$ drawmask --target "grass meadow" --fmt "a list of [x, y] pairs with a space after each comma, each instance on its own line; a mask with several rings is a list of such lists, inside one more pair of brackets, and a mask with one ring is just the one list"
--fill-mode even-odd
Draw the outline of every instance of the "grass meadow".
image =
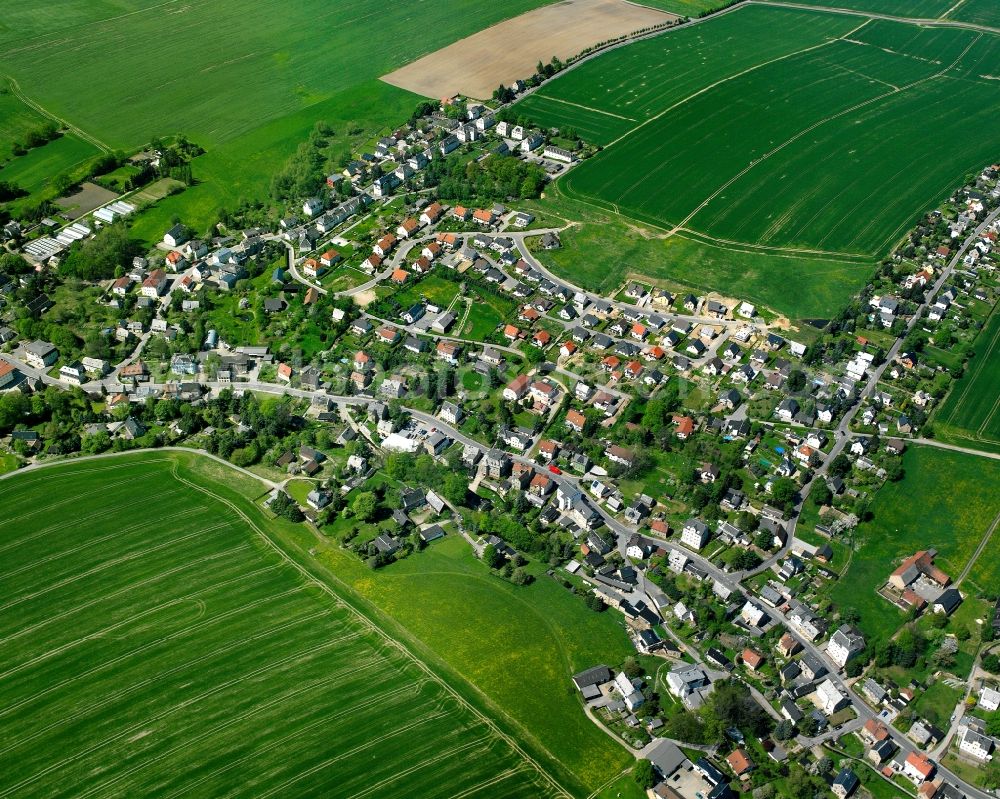
[[117, 795], [200, 796], [345, 796], [508, 797], [560, 795], [561, 790], [549, 776], [559, 767], [541, 764], [480, 707], [488, 705], [442, 667], [429, 665], [371, 621], [303, 565], [308, 553], [284, 543], [289, 536], [315, 536], [303, 526], [267, 521], [245, 496], [260, 493], [260, 484], [221, 465], [188, 455], [158, 453], [81, 462], [17, 475], [0, 484], [9, 511], [0, 527], [0, 642], [0, 796], [46, 796], [68, 791], [77, 797]]
[[563, 764], [592, 791], [630, 764], [631, 757], [586, 718], [568, 677], [573, 673], [600, 662], [615, 666], [632, 652], [619, 617], [612, 613], [596, 614], [584, 608], [583, 603], [537, 569], [538, 578], [531, 586], [518, 588], [489, 574], [472, 554], [468, 543], [454, 535], [431, 545], [426, 551], [373, 574], [357, 559], [335, 546], [324, 548], [318, 558], [351, 589], [402, 626], [464, 678], [503, 708], [523, 729], [522, 736]]
[[[732, 57], [701, 46], [707, 67], [689, 76], [695, 43], [684, 49], [676, 44], [642, 71], [623, 47], [553, 82], [545, 95], [636, 118], [634, 127], [562, 180], [561, 192], [649, 224], [686, 228], [724, 243], [737, 242], [796, 251], [879, 257], [885, 252], [927, 207], [946, 194], [969, 171], [993, 159], [992, 136], [980, 132], [997, 126], [998, 90], [985, 65], [998, 57], [1000, 37], [954, 29], [934, 29], [847, 16], [800, 12], [818, 24], [789, 38], [783, 9], [759, 43], [743, 38], [740, 53], [754, 62], [738, 71]], [[765, 18], [777, 10], [751, 7], [685, 31], [689, 35], [728, 43], [747, 10]], [[593, 70], [604, 70], [604, 79], [584, 87]], [[677, 100], [666, 86], [682, 89]]]
[[41, 126], [46, 120], [17, 98], [11, 90], [6, 82], [0, 82], [0, 169], [12, 156], [12, 145], [18, 141], [22, 141], [28, 132]]
[[25, 155], [14, 158], [0, 170], [0, 181], [5, 181], [15, 184], [26, 191], [33, 194], [51, 185], [53, 179], [85, 163], [98, 154], [98, 150], [91, 144], [73, 134], [65, 134], [40, 147], [29, 150]]
[[935, 435], [940, 439], [961, 445], [996, 452], [1000, 451], [1000, 399], [997, 388], [1000, 383], [1000, 312], [994, 312], [976, 338], [973, 348], [975, 355], [969, 362], [968, 367], [961, 379], [954, 383], [949, 394], [933, 416]]
[[664, 229], [637, 223], [605, 209], [562, 197], [559, 183], [549, 188], [538, 206], [572, 220], [574, 225], [561, 233], [561, 249], [535, 252], [536, 257], [559, 275], [592, 291], [612, 294], [629, 279], [640, 279], [672, 290], [716, 291], [762, 304], [793, 320], [827, 318], [841, 309], [846, 301], [864, 286], [874, 266], [874, 260], [862, 258], [833, 258], [820, 255], [794, 254], [754, 247], [726, 245], [688, 233], [667, 237]]
[[[838, 605], [857, 608], [861, 617], [860, 626], [870, 641], [888, 638], [904, 620], [904, 615], [876, 593], [902, 558], [922, 549], [935, 548], [938, 552], [937, 564], [955, 580], [960, 576], [1000, 511], [1000, 497], [994, 489], [1000, 480], [1000, 463], [975, 456], [928, 447], [911, 446], [903, 457], [905, 476], [901, 481], [887, 484], [877, 493], [873, 505], [873, 520], [860, 526], [854, 534], [858, 545], [847, 574], [831, 588], [831, 597]], [[996, 583], [980, 582], [981, 577], [996, 573], [992, 564], [1000, 558], [1000, 538], [992, 538], [963, 585], [967, 591], [971, 583], [982, 589], [992, 588]]]

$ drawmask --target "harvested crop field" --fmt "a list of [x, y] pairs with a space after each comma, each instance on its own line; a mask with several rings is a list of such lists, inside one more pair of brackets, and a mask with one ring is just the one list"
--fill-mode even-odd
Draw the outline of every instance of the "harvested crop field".
[[56, 204], [66, 211], [71, 212], [78, 216], [86, 214], [103, 205], [114, 201], [119, 195], [94, 183], [88, 181], [83, 184], [78, 191], [72, 194], [55, 200]]
[[[159, 453], [66, 464], [14, 476], [0, 485], [9, 512], [0, 527], [3, 596], [0, 602], [0, 796], [205, 796], [476, 797], [554, 796], [563, 792], [517, 744], [446, 679], [385, 634], [328, 585], [320, 582], [280, 543], [286, 523], [269, 521], [241, 495], [217, 482], [219, 465], [191, 455]], [[254, 482], [227, 469], [226, 483]]]
[[499, 84], [508, 84], [532, 74], [538, 61], [549, 62], [554, 55], [564, 60], [597, 43], [675, 19], [674, 15], [619, 0], [565, 0], [533, 10], [472, 35], [383, 76], [382, 81], [427, 97], [441, 98], [459, 94], [482, 99], [488, 99]]

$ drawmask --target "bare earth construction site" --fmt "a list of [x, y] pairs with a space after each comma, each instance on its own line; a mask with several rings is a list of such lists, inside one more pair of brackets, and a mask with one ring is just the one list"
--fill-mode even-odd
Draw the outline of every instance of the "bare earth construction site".
[[554, 56], [564, 59], [598, 43], [676, 19], [674, 15], [619, 0], [566, 0], [562, 2], [530, 11], [476, 33], [383, 76], [382, 81], [425, 96], [438, 98], [460, 94], [477, 98], [489, 98], [500, 82], [507, 85], [532, 73], [539, 60], [547, 62]]

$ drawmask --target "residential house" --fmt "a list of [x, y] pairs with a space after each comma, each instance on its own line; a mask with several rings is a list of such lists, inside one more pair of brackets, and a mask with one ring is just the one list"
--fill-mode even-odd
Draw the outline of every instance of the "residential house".
[[833, 635], [827, 645], [827, 653], [830, 658], [839, 668], [843, 669], [851, 658], [860, 653], [865, 647], [864, 637], [854, 628], [849, 625], [842, 625]]
[[684, 544], [697, 551], [703, 548], [710, 538], [710, 530], [701, 520], [691, 518], [687, 521], [682, 529], [681, 542]]
[[817, 687], [817, 698], [820, 709], [827, 715], [832, 715], [848, 703], [847, 700], [833, 681], [828, 678]]

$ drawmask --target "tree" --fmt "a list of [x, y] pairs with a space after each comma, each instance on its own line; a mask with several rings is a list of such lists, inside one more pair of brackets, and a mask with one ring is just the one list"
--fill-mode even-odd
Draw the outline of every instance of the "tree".
[[364, 522], [370, 521], [375, 515], [377, 504], [377, 500], [374, 492], [361, 492], [354, 500], [351, 507], [353, 513], [355, 517]]
[[630, 679], [634, 679], [643, 673], [643, 668], [635, 657], [631, 656], [626, 658], [622, 666], [622, 669]]
[[989, 654], [982, 658], [981, 664], [984, 669], [995, 674], [1000, 674], [1000, 655], [996, 654]]
[[462, 473], [456, 472], [450, 472], [445, 476], [442, 488], [442, 493], [445, 499], [456, 505], [461, 505], [465, 503], [468, 486], [468, 479]]
[[897, 482], [903, 478], [904, 474], [904, 469], [901, 460], [897, 458], [887, 461], [884, 467], [885, 469], [887, 480], [891, 482]]
[[643, 789], [648, 790], [652, 788], [656, 782], [656, 778], [651, 760], [646, 759], [641, 759], [636, 762], [632, 772], [634, 781]]
[[843, 478], [851, 471], [851, 463], [848, 457], [843, 452], [831, 461], [828, 471], [832, 476]]
[[595, 593], [589, 593], [585, 601], [587, 605], [592, 611], [600, 613], [604, 611], [607, 607], [601, 596]]
[[[793, 723], [786, 719], [784, 719], [775, 726], [774, 735], [777, 740], [790, 740], [795, 734], [795, 728]], [[756, 791], [754, 795], [756, 798]]]
[[826, 483], [817, 479], [811, 491], [811, 498], [814, 504], [818, 507], [831, 504], [833, 497], [832, 491]]
[[756, 788], [752, 792], [753, 799], [772, 799], [775, 795], [775, 789], [772, 783], [766, 783]]
[[806, 375], [800, 370], [792, 370], [787, 379], [787, 387], [790, 392], [799, 392], [806, 386]]
[[28, 396], [18, 391], [0, 394], [0, 432], [8, 433], [32, 411], [32, 401]]
[[498, 551], [494, 545], [490, 544], [483, 549], [482, 560], [492, 569], [498, 569], [504, 564], [504, 556]]
[[519, 586], [528, 585], [532, 580], [532, 576], [522, 568], [515, 568], [510, 577], [511, 582]]
[[776, 480], [772, 486], [771, 496], [774, 503], [780, 507], [787, 509], [794, 504], [797, 488], [795, 484], [790, 478], [783, 477]]
[[764, 734], [768, 727], [768, 717], [754, 699], [747, 688], [732, 679], [715, 683], [715, 689], [704, 706], [705, 721], [716, 727], [716, 731], [721, 734], [723, 730], [733, 727], [744, 730], [756, 735]]
[[85, 240], [82, 244], [73, 245], [59, 268], [61, 274], [74, 276], [90, 281], [111, 278], [120, 264], [131, 262], [133, 257], [139, 253], [139, 248], [129, 240], [127, 227], [123, 224], [117, 223], [102, 227], [93, 238]]
[[756, 536], [754, 540], [754, 545], [765, 551], [769, 551], [774, 545], [774, 537], [772, 532], [765, 530], [761, 530]]

